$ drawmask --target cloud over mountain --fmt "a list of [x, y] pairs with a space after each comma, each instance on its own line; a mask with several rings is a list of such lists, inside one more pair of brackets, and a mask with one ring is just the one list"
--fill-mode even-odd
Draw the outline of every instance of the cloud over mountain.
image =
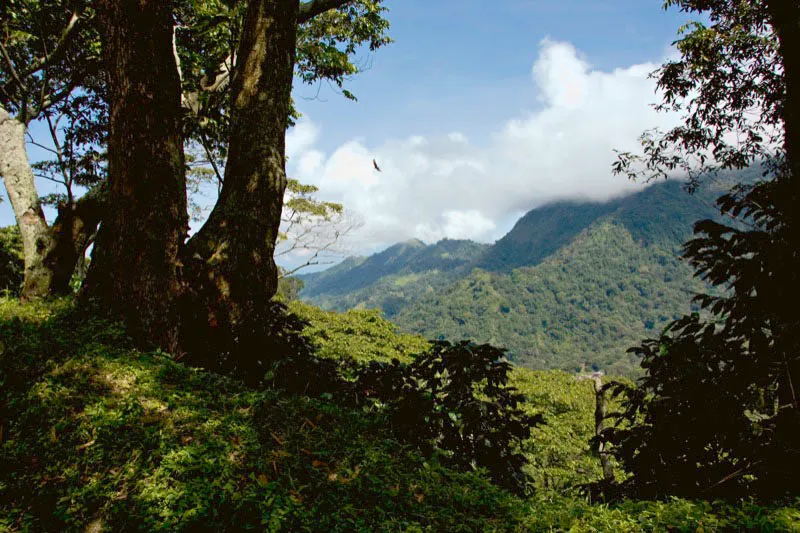
[[[531, 72], [531, 86], [540, 104], [538, 108], [507, 119], [503, 127], [487, 136], [487, 142], [475, 143], [459, 132], [433, 137], [414, 136], [373, 144], [369, 139], [354, 138], [327, 154], [315, 147], [322, 132], [312, 119], [303, 119], [288, 135], [289, 173], [302, 181], [320, 186], [320, 197], [344, 203], [348, 209], [358, 212], [366, 223], [356, 236], [362, 247], [373, 247], [415, 237], [431, 242], [444, 237], [491, 241], [506, 231], [510, 213], [522, 213], [549, 201], [566, 198], [604, 200], [642, 187], [610, 173], [615, 149], [635, 150], [640, 132], [653, 127], [668, 128], [676, 118], [658, 114], [650, 106], [660, 99], [648, 74], [657, 68], [657, 63], [638, 64], [608, 72], [593, 69], [571, 44], [544, 39]], [[382, 168], [381, 174], [372, 169], [373, 157]]]

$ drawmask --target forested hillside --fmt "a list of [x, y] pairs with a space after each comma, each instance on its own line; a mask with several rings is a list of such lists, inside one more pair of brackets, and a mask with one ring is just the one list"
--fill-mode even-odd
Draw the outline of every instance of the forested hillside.
[[368, 258], [350, 259], [328, 271], [305, 276], [301, 297], [328, 309], [377, 308], [405, 330], [433, 338], [470, 338], [507, 347], [513, 360], [527, 367], [575, 370], [584, 365], [616, 374], [636, 374], [638, 362], [624, 351], [642, 337], [657, 334], [668, 322], [689, 311], [690, 296], [704, 287], [702, 282], [692, 277], [692, 270], [677, 257], [680, 247], [690, 237], [694, 221], [720, 216], [713, 203], [725, 183], [753, 180], [756, 169], [714, 180], [692, 195], [684, 191], [682, 182], [672, 180], [651, 185], [641, 192], [604, 203], [563, 201], [543, 206], [524, 215], [507, 235], [491, 246], [448, 239], [427, 247], [417, 240], [399, 244]]

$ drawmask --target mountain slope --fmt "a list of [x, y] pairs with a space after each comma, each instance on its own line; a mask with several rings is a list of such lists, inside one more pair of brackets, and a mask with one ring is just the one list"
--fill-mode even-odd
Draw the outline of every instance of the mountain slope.
[[624, 351], [644, 335], [654, 335], [670, 321], [688, 311], [691, 294], [702, 289], [702, 283], [692, 278], [690, 268], [676, 259], [673, 250], [660, 246], [642, 246], [626, 228], [616, 220], [609, 219], [592, 225], [581, 233], [569, 244], [536, 266], [515, 269], [508, 273], [493, 273], [477, 269], [439, 293], [426, 296], [402, 310], [391, 319], [403, 328], [432, 338], [443, 337], [453, 339], [468, 338], [510, 348], [512, 359], [529, 368], [558, 368], [575, 371], [583, 364], [612, 373], [629, 375], [635, 372], [636, 361]]
[[426, 293], [440, 290], [469, 271], [474, 258], [481, 256], [490, 246], [465, 240], [454, 240], [446, 239], [432, 245], [426, 245], [419, 240], [414, 239], [393, 246], [368, 258], [350, 262], [350, 266], [343, 268], [339, 265], [323, 272], [300, 276], [305, 284], [301, 294], [304, 299], [312, 300], [324, 308], [342, 310], [359, 307], [379, 308], [388, 316], [392, 316], [400, 309]]
[[[624, 351], [645, 336], [657, 334], [668, 321], [690, 310], [691, 294], [703, 289], [703, 282], [693, 279], [691, 269], [677, 258], [682, 243], [691, 237], [694, 221], [719, 216], [713, 201], [731, 180], [748, 179], [752, 171], [722, 179], [689, 196], [678, 181], [659, 182], [635, 194], [605, 202], [558, 202], [540, 207], [523, 216], [509, 233], [491, 247], [463, 241], [444, 241], [428, 247], [418, 241], [397, 245], [350, 268], [337, 269], [316, 278], [307, 278], [301, 297], [327, 309], [377, 308], [402, 328], [432, 338], [469, 338], [509, 348], [511, 356], [526, 367], [574, 370], [584, 364], [616, 373], [635, 374], [638, 363]], [[456, 253], [450, 259], [441, 251], [452, 248]]]

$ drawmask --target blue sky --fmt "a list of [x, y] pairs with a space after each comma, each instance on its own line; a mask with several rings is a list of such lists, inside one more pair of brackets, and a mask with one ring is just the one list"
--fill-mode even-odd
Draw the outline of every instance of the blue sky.
[[[549, 201], [570, 198], [602, 200], [634, 190], [637, 186], [609, 174], [614, 148], [635, 149], [637, 135], [648, 127], [672, 125], [674, 117], [657, 116], [648, 106], [659, 100], [647, 75], [672, 52], [670, 46], [686, 16], [674, 10], [664, 11], [659, 0], [386, 0], [394, 43], [375, 53], [359, 57], [371, 66], [347, 84], [359, 102], [348, 101], [329, 86], [296, 86], [294, 96], [304, 119], [288, 135], [289, 175], [320, 187], [321, 198], [341, 202], [363, 224], [348, 244], [350, 253], [369, 253], [400, 240], [417, 237], [429, 242], [444, 238], [468, 238], [489, 242], [502, 236], [524, 212]], [[0, 225], [14, 223], [8, 201], [0, 205]], [[382, 174], [371, 169], [373, 157], [383, 166]], [[41, 152], [31, 148], [31, 159], [41, 157]], [[41, 194], [53, 189], [42, 183]]]
[[[326, 128], [320, 145], [328, 150], [355, 135], [377, 140], [410, 135], [444, 134], [454, 130], [478, 136], [520, 111], [537, 107], [536, 95], [530, 90], [530, 69], [537, 56], [539, 44], [545, 37], [573, 44], [594, 67], [605, 70], [662, 59], [685, 18], [676, 10], [663, 11], [660, 0], [395, 0], [387, 2], [392, 35], [396, 42], [370, 56], [371, 68], [351, 81], [348, 86], [359, 98], [357, 104], [346, 101], [325, 85], [319, 91], [319, 100], [306, 101], [301, 98], [316, 96], [319, 87], [297, 87], [295, 92], [301, 109]], [[460, 111], [469, 106], [473, 112], [466, 114]]]

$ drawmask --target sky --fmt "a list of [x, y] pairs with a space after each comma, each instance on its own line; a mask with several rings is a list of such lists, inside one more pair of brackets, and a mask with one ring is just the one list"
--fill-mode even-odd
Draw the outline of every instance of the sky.
[[[370, 67], [346, 84], [359, 100], [351, 103], [327, 84], [295, 87], [294, 96], [302, 118], [287, 134], [288, 175], [319, 187], [319, 198], [339, 202], [362, 224], [346, 244], [350, 253], [369, 254], [402, 240], [417, 238], [430, 243], [446, 237], [491, 242], [503, 236], [526, 211], [556, 199], [608, 199], [642, 187], [610, 172], [615, 150], [636, 150], [639, 134], [650, 127], [669, 127], [677, 118], [657, 114], [649, 107], [660, 99], [648, 74], [674, 53], [671, 44], [686, 16], [674, 10], [664, 11], [660, 0], [386, 0], [393, 44], [358, 58]], [[14, 223], [9, 203], [0, 203], [0, 226]], [[376, 159], [383, 172], [374, 171], [371, 160]], [[42, 156], [30, 147], [31, 160]], [[50, 190], [43, 182], [40, 193]]]

